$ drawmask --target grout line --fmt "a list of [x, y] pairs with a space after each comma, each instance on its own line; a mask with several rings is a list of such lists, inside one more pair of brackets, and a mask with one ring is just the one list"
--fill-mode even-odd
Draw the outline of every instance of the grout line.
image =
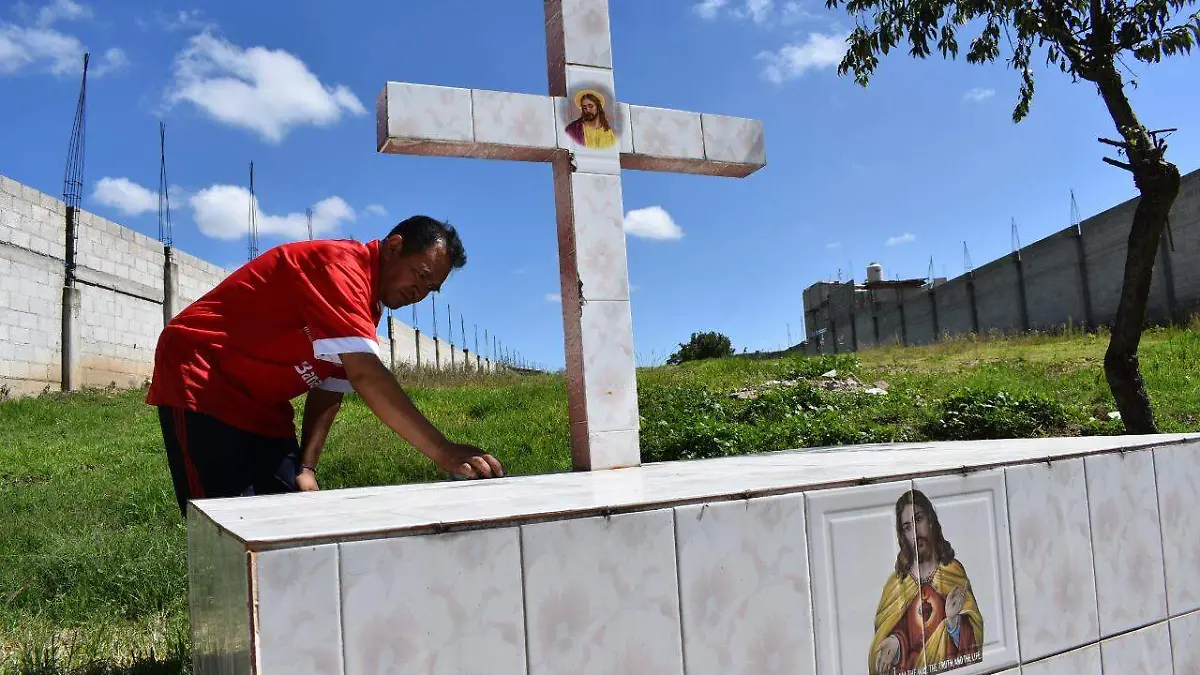
[[1095, 596], [1097, 627], [1096, 640], [1087, 644], [1095, 644], [1100, 652], [1098, 656], [1101, 666], [1101, 671], [1103, 674], [1103, 651], [1100, 647], [1100, 643], [1104, 638], [1100, 602], [1100, 586], [1096, 568], [1095, 536], [1093, 524], [1090, 483], [1088, 479], [1089, 471], [1087, 457], [1082, 458], [1084, 480], [1085, 504], [1087, 511], [1088, 532], [1090, 556]]
[[808, 600], [810, 625], [809, 630], [812, 639], [811, 646], [811, 664], [813, 673], [817, 673], [817, 645], [816, 622], [816, 607], [813, 592], [812, 531], [809, 516], [809, 496], [804, 493], [799, 493], [801, 504], [800, 509], [804, 522], [804, 538], [803, 543], [805, 548], [804, 557], [806, 565], [806, 583], [805, 588]]
[[341, 654], [342, 670], [343, 675], [348, 672], [347, 653], [345, 645], [345, 638], [347, 634], [345, 622], [344, 603], [344, 588], [342, 572], [342, 549], [344, 544], [338, 543], [334, 547], [335, 567], [335, 586], [337, 602], [337, 609], [339, 626], [338, 643], [338, 649]]
[[683, 675], [687, 675], [687, 669], [683, 601], [683, 585], [681, 575], [679, 544], [678, 517], [677, 508], [671, 508], [672, 530], [672, 541], [676, 571], [675, 577], [677, 586], [676, 591], [676, 596], [678, 600], [678, 622], [680, 634], [680, 643], [681, 671]]
[[522, 601], [521, 606], [524, 633], [522, 637], [525, 657], [525, 673], [529, 675], [532, 671], [532, 661], [530, 652], [529, 637], [530, 633], [529, 628], [528, 593], [526, 581], [525, 552], [525, 525], [518, 525], [517, 530], [519, 565]]
[[1154, 507], [1158, 526], [1160, 551], [1163, 574], [1164, 606], [1168, 618], [1171, 614], [1169, 583], [1166, 559], [1165, 536], [1163, 530], [1161, 502], [1158, 486], [1157, 453], [1153, 448], [1149, 450], [1151, 462], [1151, 476], [1154, 487]]
[[[1008, 491], [1009, 487], [1008, 473], [1010, 469], [1006, 467], [1000, 471], [1003, 487], [1003, 494], [1002, 498], [1005, 510], [1005, 521], [1007, 536], [1009, 567], [1009, 574], [1012, 592], [1014, 628], [1013, 640], [1016, 648], [1017, 663], [1019, 668], [1023, 658], [1020, 637], [1020, 630], [1021, 626], [1019, 610], [1019, 603], [1016, 580], [1016, 563], [1013, 551], [1013, 533], [1009, 495]], [[1053, 467], [1048, 467], [1049, 471], [1053, 471]]]

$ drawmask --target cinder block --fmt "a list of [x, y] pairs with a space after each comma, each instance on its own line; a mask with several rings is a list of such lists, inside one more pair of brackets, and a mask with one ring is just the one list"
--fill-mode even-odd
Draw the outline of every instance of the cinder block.
[[14, 198], [13, 211], [22, 216], [28, 217], [32, 217], [33, 212], [32, 209], [33, 207], [31, 203], [21, 198]]
[[21, 248], [29, 249], [33, 238], [29, 232], [17, 230], [12, 234], [12, 244]]

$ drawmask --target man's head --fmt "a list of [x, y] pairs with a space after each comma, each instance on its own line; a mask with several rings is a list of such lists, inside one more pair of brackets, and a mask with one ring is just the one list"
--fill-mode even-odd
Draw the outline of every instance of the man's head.
[[439, 290], [452, 270], [466, 265], [466, 256], [462, 242], [453, 226], [426, 216], [414, 216], [398, 224], [381, 243], [379, 266], [379, 296], [384, 306], [393, 309], [421, 302], [430, 292]]
[[906, 492], [898, 499], [895, 510], [897, 539], [900, 549], [897, 559], [896, 568], [897, 575], [907, 575], [915, 561], [935, 561], [940, 564], [946, 564], [954, 559], [955, 553], [951, 545], [943, 536], [942, 529], [935, 510], [929, 499], [921, 492], [914, 489]]
[[593, 94], [588, 93], [581, 95], [580, 100], [581, 118], [586, 122], [590, 123], [599, 120], [602, 127], [608, 128], [608, 122], [600, 98]]

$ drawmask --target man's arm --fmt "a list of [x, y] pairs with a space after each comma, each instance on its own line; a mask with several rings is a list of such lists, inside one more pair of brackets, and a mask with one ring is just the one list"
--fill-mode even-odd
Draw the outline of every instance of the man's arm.
[[382, 422], [432, 460], [441, 470], [470, 478], [504, 476], [503, 467], [495, 458], [472, 446], [450, 442], [412, 403], [392, 374], [374, 353], [354, 352], [340, 354], [343, 366], [354, 389]]
[[[300, 463], [302, 467], [315, 467], [325, 444], [329, 431], [340, 408], [343, 397], [343, 393], [316, 388], [309, 391], [306, 397], [302, 427]], [[305, 468], [299, 472], [297, 480], [298, 486], [304, 491], [317, 489], [315, 471]]]

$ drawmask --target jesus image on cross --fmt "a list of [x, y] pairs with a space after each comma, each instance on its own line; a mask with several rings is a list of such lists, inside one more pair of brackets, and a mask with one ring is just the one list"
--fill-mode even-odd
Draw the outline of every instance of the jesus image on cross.
[[565, 131], [575, 142], [588, 148], [602, 149], [609, 148], [617, 142], [616, 134], [612, 128], [605, 111], [603, 94], [586, 88], [576, 93], [574, 99], [576, 106], [580, 111], [580, 116], [566, 126]]

